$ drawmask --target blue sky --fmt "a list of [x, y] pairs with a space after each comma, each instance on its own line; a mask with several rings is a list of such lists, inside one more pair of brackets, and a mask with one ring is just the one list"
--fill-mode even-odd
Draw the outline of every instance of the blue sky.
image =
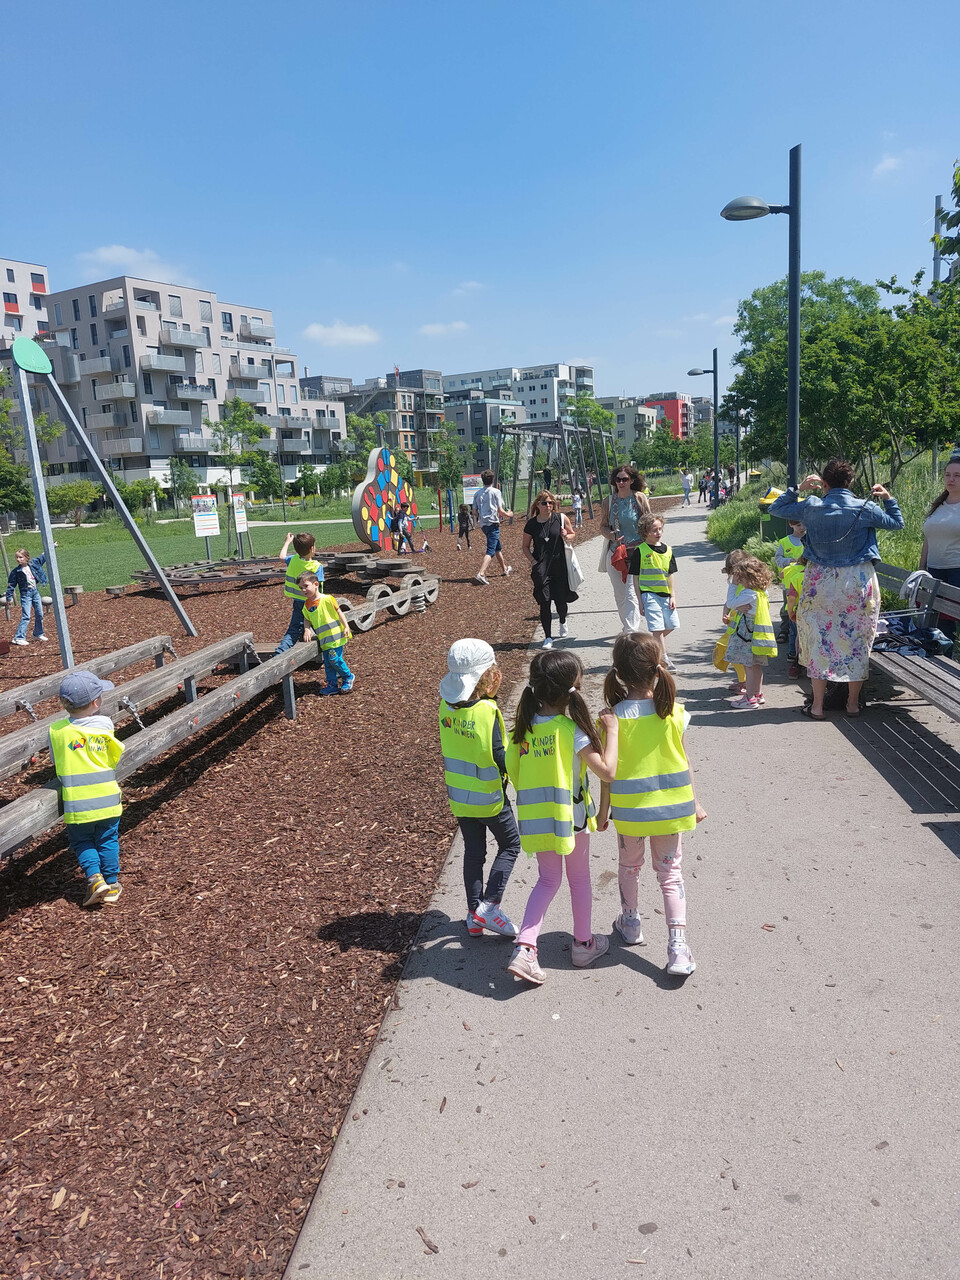
[[740, 193], [786, 203], [788, 148], [801, 141], [804, 154], [803, 267], [871, 281], [930, 267], [933, 197], [948, 194], [960, 137], [949, 103], [949, 31], [920, 5], [809, 0], [802, 6], [744, 0], [658, 4], [611, 0], [458, 4], [433, 0], [355, 0], [349, 5], [300, 0], [76, 5], [57, 0], [39, 9], [9, 6], [4, 16], [5, 179], [27, 195], [0, 203], [0, 255], [48, 263], [54, 289], [124, 272], [209, 286], [224, 300], [274, 309], [279, 340], [313, 371], [366, 377], [400, 367], [436, 367], [446, 372], [557, 360], [593, 362], [598, 395], [679, 389], [708, 395], [708, 380], [685, 377], [718, 346], [723, 374], [736, 347], [730, 328], [738, 298], [786, 273], [787, 219], [780, 217], [736, 225], [719, 219], [721, 205]]

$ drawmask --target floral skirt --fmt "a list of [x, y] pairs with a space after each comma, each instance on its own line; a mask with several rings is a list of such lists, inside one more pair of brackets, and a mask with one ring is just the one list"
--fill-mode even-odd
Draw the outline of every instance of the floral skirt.
[[835, 568], [810, 563], [806, 566], [802, 591], [797, 610], [798, 649], [799, 659], [811, 678], [843, 682], [865, 680], [868, 673], [870, 652], [875, 638], [880, 608], [880, 591], [872, 561], [865, 561], [857, 565]]

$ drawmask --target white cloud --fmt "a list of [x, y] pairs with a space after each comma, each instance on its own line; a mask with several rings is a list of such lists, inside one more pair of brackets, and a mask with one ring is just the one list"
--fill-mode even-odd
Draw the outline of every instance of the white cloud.
[[468, 328], [467, 322], [459, 321], [455, 321], [448, 323], [435, 323], [425, 324], [420, 327], [419, 333], [426, 336], [444, 336], [464, 331]]
[[654, 337], [673, 339], [682, 336], [682, 331], [675, 329], [671, 329], [667, 328], [654, 331]]
[[881, 161], [876, 164], [873, 169], [873, 177], [878, 178], [882, 177], [899, 169], [903, 162], [903, 158], [888, 153], [884, 155]]
[[737, 319], [737, 315], [722, 315], [713, 321], [713, 325], [716, 327], [729, 327], [736, 323]]
[[380, 336], [372, 327], [366, 324], [350, 325], [338, 319], [329, 325], [314, 323], [307, 326], [302, 335], [305, 339], [324, 346], [337, 347], [370, 345], [379, 342]]
[[453, 296], [462, 296], [474, 292], [483, 290], [485, 287], [482, 283], [472, 280], [461, 282], [452, 292]]
[[197, 284], [180, 266], [163, 261], [156, 252], [150, 249], [138, 250], [128, 246], [114, 244], [100, 247], [77, 255], [78, 263], [86, 270], [92, 270], [100, 276], [106, 271], [113, 275], [124, 274], [162, 283], [177, 283], [193, 287]]
[[707, 321], [709, 318], [709, 313], [700, 312], [682, 318], [684, 322], [696, 322], [698, 323]]

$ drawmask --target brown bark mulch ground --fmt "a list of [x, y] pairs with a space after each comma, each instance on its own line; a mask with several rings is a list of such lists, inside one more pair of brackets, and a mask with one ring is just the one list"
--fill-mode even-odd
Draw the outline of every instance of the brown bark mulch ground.
[[[349, 697], [321, 698], [322, 668], [297, 673], [298, 719], [284, 720], [279, 685], [140, 771], [125, 783], [120, 855], [123, 896], [116, 906], [82, 911], [83, 881], [60, 828], [22, 848], [0, 870], [3, 967], [0, 982], [0, 1273], [24, 1280], [280, 1276], [349, 1104], [450, 844], [454, 826], [445, 799], [436, 725], [437, 689], [449, 644], [465, 635], [479, 635], [495, 646], [507, 689], [521, 676], [537, 615], [520, 549], [521, 520], [503, 534], [514, 576], [473, 586], [483, 540], [459, 555], [450, 534], [435, 536], [423, 564], [444, 577], [438, 601], [425, 612], [379, 623], [346, 648], [357, 686]], [[171, 634], [180, 656], [242, 629], [275, 643], [290, 617], [277, 586], [219, 592], [186, 601], [201, 638], [188, 640], [160, 595], [87, 596], [68, 614], [77, 662], [157, 634]], [[0, 690], [59, 668], [54, 642], [0, 658]], [[51, 775], [44, 753], [29, 772], [0, 784], [2, 804]], [[1, 733], [28, 722], [21, 712], [0, 722]]]

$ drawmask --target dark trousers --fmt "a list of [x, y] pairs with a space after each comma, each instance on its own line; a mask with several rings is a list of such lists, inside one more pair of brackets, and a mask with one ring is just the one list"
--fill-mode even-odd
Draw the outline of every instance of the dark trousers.
[[[481, 900], [499, 904], [520, 850], [520, 839], [516, 819], [509, 799], [505, 795], [503, 808], [499, 814], [484, 818], [459, 817], [458, 822], [464, 843], [463, 874], [468, 910], [475, 910]], [[498, 851], [491, 868], [485, 890], [483, 886], [483, 874], [487, 851], [487, 831], [493, 835]]]
[[[927, 570], [932, 576], [953, 587], [960, 587], [960, 569], [954, 568], [947, 568], [939, 569], [928, 566]], [[958, 622], [941, 613], [938, 617], [939, 628], [951, 639], [956, 639]]]

